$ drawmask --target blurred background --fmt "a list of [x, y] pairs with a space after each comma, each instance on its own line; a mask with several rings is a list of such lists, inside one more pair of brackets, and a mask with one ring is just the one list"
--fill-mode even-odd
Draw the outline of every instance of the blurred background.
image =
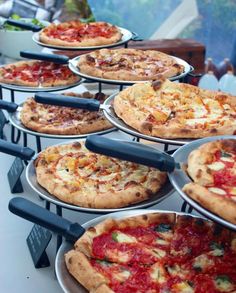
[[[19, 14], [23, 17], [32, 17], [36, 15], [39, 19], [63, 21], [80, 18], [87, 21], [101, 20], [107, 21], [135, 32], [144, 39], [158, 39], [191, 38], [204, 44], [206, 48], [206, 58], [211, 57], [215, 63], [218, 63], [227, 57], [231, 58], [232, 63], [236, 66], [236, 48], [235, 41], [236, 21], [235, 17], [236, 13], [236, 0], [133, 0], [58, 0], [18, 1], [9, 1], [0, 0], [0, 16], [7, 17], [13, 12]], [[29, 2], [32, 9], [26, 8]]]

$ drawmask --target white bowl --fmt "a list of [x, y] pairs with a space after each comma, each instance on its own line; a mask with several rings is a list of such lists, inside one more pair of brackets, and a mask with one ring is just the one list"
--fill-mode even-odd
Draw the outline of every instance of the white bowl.
[[[2, 29], [0, 29], [0, 52], [4, 55], [11, 58], [16, 59], [23, 59], [20, 55], [20, 51], [25, 50], [29, 50], [35, 52], [40, 52], [43, 48], [38, 45], [32, 40], [33, 32], [31, 31], [13, 31]], [[49, 25], [49, 22], [45, 21], [39, 21], [46, 26]], [[31, 19], [21, 18], [27, 21]]]

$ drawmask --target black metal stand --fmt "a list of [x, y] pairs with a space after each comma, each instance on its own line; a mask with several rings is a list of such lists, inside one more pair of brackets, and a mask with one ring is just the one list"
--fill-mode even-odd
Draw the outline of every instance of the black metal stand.
[[184, 201], [181, 208], [181, 212], [188, 213], [190, 213], [191, 214], [193, 210], [193, 207], [189, 205], [186, 201]]
[[[61, 235], [57, 235], [57, 243], [56, 250], [57, 252], [60, 247], [62, 243], [62, 237]], [[62, 217], [62, 207], [57, 205], [56, 206], [56, 213], [57, 215]]]
[[40, 136], [36, 136], [35, 139], [36, 137], [36, 141], [37, 151], [38, 153], [41, 152], [42, 148], [41, 147], [41, 141]]
[[15, 130], [16, 130], [14, 126], [12, 124], [11, 126], [11, 142], [17, 144], [19, 141], [21, 136], [21, 132], [18, 128], [17, 130], [17, 134], [15, 138]]

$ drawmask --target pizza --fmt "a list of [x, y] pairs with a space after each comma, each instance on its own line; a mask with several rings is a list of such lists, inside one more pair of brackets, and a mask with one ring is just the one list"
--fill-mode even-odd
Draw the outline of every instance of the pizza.
[[236, 98], [223, 92], [216, 92], [208, 90], [204, 90], [192, 85], [172, 82], [166, 79], [160, 79], [152, 83], [150, 82], [136, 84], [120, 92], [114, 99], [114, 108], [115, 112], [125, 123], [141, 133], [151, 136], [165, 138], [200, 138], [204, 137], [236, 133]]
[[67, 144], [49, 147], [40, 153], [35, 162], [35, 166], [37, 182], [50, 193], [64, 202], [84, 207], [105, 209], [108, 208], [118, 208], [141, 202], [148, 199], [157, 194], [157, 193], [165, 182], [166, 178], [166, 174], [152, 168], [132, 163], [111, 158], [106, 156], [93, 153], [87, 150], [83, 142], [76, 142]]
[[[102, 111], [93, 111], [93, 112], [86, 110], [74, 108], [57, 106], [45, 104], [38, 103], [32, 98], [28, 98], [24, 103], [22, 109], [20, 113], [20, 120], [24, 126], [28, 128], [37, 132], [61, 135], [67, 135], [85, 134], [105, 130], [113, 127], [103, 115]], [[98, 93], [94, 95], [88, 92], [85, 92], [81, 94], [77, 94], [72, 92], [70, 93], [65, 93], [66, 96], [71, 96], [80, 98], [95, 99], [102, 103], [103, 103], [107, 96], [102, 93]]]
[[224, 139], [209, 142], [204, 144], [189, 154], [187, 172], [193, 181], [184, 186], [183, 191], [191, 198], [198, 202], [202, 206], [230, 222], [236, 224], [236, 139]]
[[121, 219], [108, 218], [94, 227], [88, 228], [84, 235], [76, 241], [74, 248], [65, 254], [65, 261], [69, 273], [90, 292], [97, 293], [196, 293], [209, 293], [236, 292], [236, 234], [210, 221], [186, 215], [177, 215], [173, 213], [152, 213], [147, 213]]
[[8, 84], [18, 85], [32, 87], [52, 87], [69, 85], [77, 82], [81, 79], [72, 72], [67, 65], [43, 61], [30, 60], [28, 61], [20, 61], [0, 67], [0, 82]]
[[52, 45], [68, 47], [81, 47], [100, 46], [112, 44], [118, 42], [122, 37], [120, 30], [115, 26], [105, 22], [97, 22], [83, 23], [79, 21], [71, 21], [58, 24], [52, 24], [41, 30], [39, 34], [39, 40], [44, 43]]
[[94, 51], [80, 56], [79, 60], [77, 65], [81, 73], [86, 74], [90, 76], [107, 79], [127, 81], [139, 81], [154, 80], [161, 74], [166, 77], [172, 77], [181, 74], [184, 70], [184, 66], [178, 63], [173, 57], [161, 52], [152, 50], [144, 50], [121, 48], [119, 49], [103, 49]]

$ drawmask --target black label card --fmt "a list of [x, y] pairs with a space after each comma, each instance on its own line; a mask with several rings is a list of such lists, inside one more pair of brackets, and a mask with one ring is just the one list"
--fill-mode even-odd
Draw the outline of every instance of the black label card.
[[40, 226], [35, 224], [26, 240], [35, 268], [41, 268], [50, 266], [50, 263], [47, 255], [45, 251], [52, 237], [52, 233], [46, 229]]
[[8, 175], [8, 180], [11, 192], [12, 193], [19, 193], [23, 192], [23, 188], [21, 182], [20, 177], [24, 169], [24, 166], [22, 160], [19, 158], [15, 158], [15, 159], [11, 167], [8, 172], [7, 177]]

